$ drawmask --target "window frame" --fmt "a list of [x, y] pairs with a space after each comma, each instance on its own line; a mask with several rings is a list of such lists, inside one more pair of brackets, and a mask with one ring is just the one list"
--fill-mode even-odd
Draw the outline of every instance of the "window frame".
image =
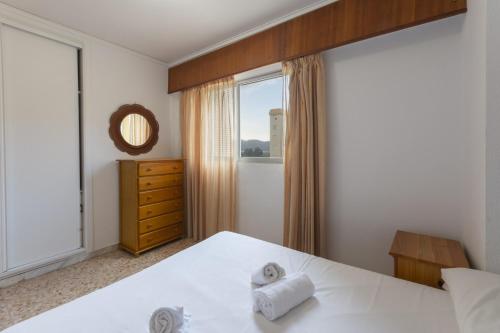
[[[268, 80], [279, 78], [283, 78], [283, 85], [285, 82], [285, 76], [281, 70], [278, 71], [274, 71], [264, 74], [254, 76], [247, 78], [242, 79], [237, 81], [235, 87], [236, 92], [235, 93], [235, 108], [237, 115], [237, 133], [236, 137], [237, 143], [236, 145], [237, 149], [238, 162], [247, 163], [277, 164], [283, 164], [284, 146], [283, 148], [282, 157], [245, 157], [241, 156], [241, 121], [240, 98], [240, 87], [246, 85], [257, 83]], [[284, 98], [282, 98], [282, 107], [284, 111], [284, 106], [283, 104]]]

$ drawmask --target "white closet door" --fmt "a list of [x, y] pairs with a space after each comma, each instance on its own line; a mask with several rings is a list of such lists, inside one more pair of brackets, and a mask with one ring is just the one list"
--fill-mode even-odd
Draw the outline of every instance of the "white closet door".
[[62, 43], [10, 27], [2, 26], [2, 41], [4, 84], [5, 150], [6, 172], [6, 220], [7, 270], [43, 261], [72, 251], [81, 247], [81, 236], [79, 144], [78, 77], [77, 49]]

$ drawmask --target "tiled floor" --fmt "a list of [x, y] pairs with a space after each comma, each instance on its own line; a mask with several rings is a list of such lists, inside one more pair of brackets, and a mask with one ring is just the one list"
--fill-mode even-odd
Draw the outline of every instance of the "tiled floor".
[[0, 331], [14, 324], [96, 290], [142, 270], [194, 244], [192, 240], [186, 239], [169, 244], [148, 252], [139, 257], [132, 256], [120, 250], [116, 250], [50, 273], [28, 280], [23, 281], [15, 285], [0, 290]]

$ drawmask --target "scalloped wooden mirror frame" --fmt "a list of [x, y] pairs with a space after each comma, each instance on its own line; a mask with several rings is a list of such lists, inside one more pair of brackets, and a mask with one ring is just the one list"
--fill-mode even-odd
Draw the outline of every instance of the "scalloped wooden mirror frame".
[[[127, 104], [119, 107], [119, 109], [112, 114], [110, 118], [109, 134], [115, 145], [118, 149], [131, 155], [137, 155], [146, 153], [152, 150], [158, 141], [159, 125], [153, 113], [142, 105], [136, 104]], [[147, 121], [151, 129], [151, 134], [147, 141], [143, 144], [138, 146], [135, 146], [127, 142], [123, 137], [121, 133], [121, 124], [124, 118], [131, 114], [138, 114], [144, 117]]]

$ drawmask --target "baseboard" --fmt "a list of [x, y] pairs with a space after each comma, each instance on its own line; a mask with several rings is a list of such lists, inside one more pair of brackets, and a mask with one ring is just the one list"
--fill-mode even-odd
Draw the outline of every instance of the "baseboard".
[[94, 251], [90, 253], [83, 253], [48, 264], [41, 267], [38, 267], [31, 270], [14, 275], [6, 277], [0, 280], [0, 288], [5, 288], [15, 284], [21, 281], [33, 278], [54, 271], [64, 268], [94, 257], [105, 254], [118, 249], [118, 244], [110, 246]]

